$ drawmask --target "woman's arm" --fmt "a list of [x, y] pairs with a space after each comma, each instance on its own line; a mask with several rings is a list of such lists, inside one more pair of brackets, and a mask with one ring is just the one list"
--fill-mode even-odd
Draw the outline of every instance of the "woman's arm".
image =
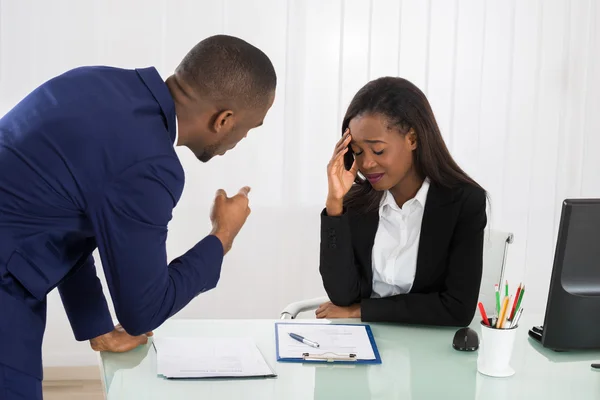
[[455, 326], [466, 326], [471, 322], [476, 310], [482, 274], [483, 240], [487, 219], [485, 210], [486, 206], [486, 199], [484, 191], [476, 190], [471, 193], [464, 202], [453, 236], [448, 257], [448, 270], [443, 289], [439, 292], [426, 294], [412, 293], [374, 299], [363, 299], [361, 303], [361, 317], [363, 321], [376, 322], [396, 322], [414, 324]]
[[343, 199], [350, 190], [357, 175], [358, 167], [355, 160], [350, 170], [345, 169], [344, 156], [349, 150], [351, 139], [350, 131], [347, 129], [335, 148], [332, 158], [328, 164], [327, 170], [328, 180], [328, 194], [326, 204], [326, 208], [321, 215], [320, 271], [325, 289], [331, 301], [338, 305], [349, 305], [360, 301], [361, 285], [359, 271], [355, 265], [348, 216], [344, 209]]
[[361, 297], [361, 290], [364, 286], [369, 284], [361, 274], [355, 262], [350, 230], [349, 218], [347, 213], [330, 217], [324, 209], [321, 216], [320, 271], [325, 289], [331, 302], [339, 306], [347, 306], [359, 302]]

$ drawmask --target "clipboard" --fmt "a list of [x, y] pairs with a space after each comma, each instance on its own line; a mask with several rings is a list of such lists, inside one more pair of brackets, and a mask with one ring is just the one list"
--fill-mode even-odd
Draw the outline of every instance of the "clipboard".
[[[275, 322], [276, 357], [278, 362], [313, 363], [330, 363], [351, 365], [352, 364], [381, 364], [382, 360], [370, 326], [366, 324], [327, 324], [295, 323]], [[294, 358], [285, 358], [280, 356], [279, 336], [278, 325], [324, 326], [361, 326], [365, 328], [375, 359], [359, 359], [356, 354], [342, 354], [323, 351], [321, 353], [318, 348], [302, 353], [302, 357]]]

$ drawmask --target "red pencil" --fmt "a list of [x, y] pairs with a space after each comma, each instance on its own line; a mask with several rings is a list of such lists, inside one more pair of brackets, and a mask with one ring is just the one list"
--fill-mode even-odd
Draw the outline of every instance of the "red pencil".
[[515, 300], [514, 300], [512, 309], [508, 319], [510, 321], [512, 321], [515, 315], [516, 309], [517, 304], [520, 293], [522, 288], [522, 284], [520, 284], [516, 293]]
[[490, 326], [490, 324], [483, 305], [480, 301], [478, 305], [482, 318], [482, 319], [485, 325]]

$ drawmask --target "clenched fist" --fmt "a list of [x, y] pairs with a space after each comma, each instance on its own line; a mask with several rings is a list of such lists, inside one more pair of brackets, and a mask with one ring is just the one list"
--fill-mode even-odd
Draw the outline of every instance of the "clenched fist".
[[233, 241], [241, 229], [250, 213], [248, 194], [250, 191], [250, 187], [244, 187], [234, 196], [229, 198], [224, 190], [220, 189], [217, 192], [213, 207], [211, 213], [211, 219], [213, 227], [212, 234], [219, 238], [223, 246], [225, 255], [231, 249]]

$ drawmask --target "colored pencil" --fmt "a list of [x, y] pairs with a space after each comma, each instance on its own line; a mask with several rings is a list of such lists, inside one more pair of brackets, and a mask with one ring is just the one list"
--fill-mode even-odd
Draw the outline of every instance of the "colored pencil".
[[508, 319], [510, 321], [512, 321], [514, 318], [515, 314], [517, 310], [516, 309], [522, 287], [520, 286], [523, 284], [519, 284], [516, 294], [514, 298], [513, 304], [510, 315]]
[[485, 325], [490, 326], [490, 324], [486, 313], [484, 308], [483, 303], [479, 302], [478, 306], [482, 317], [482, 319]]
[[508, 305], [508, 304], [510, 300], [508, 296], [505, 296], [501, 309], [501, 310], [498, 321], [496, 326], [498, 329], [502, 329], [506, 316]]

